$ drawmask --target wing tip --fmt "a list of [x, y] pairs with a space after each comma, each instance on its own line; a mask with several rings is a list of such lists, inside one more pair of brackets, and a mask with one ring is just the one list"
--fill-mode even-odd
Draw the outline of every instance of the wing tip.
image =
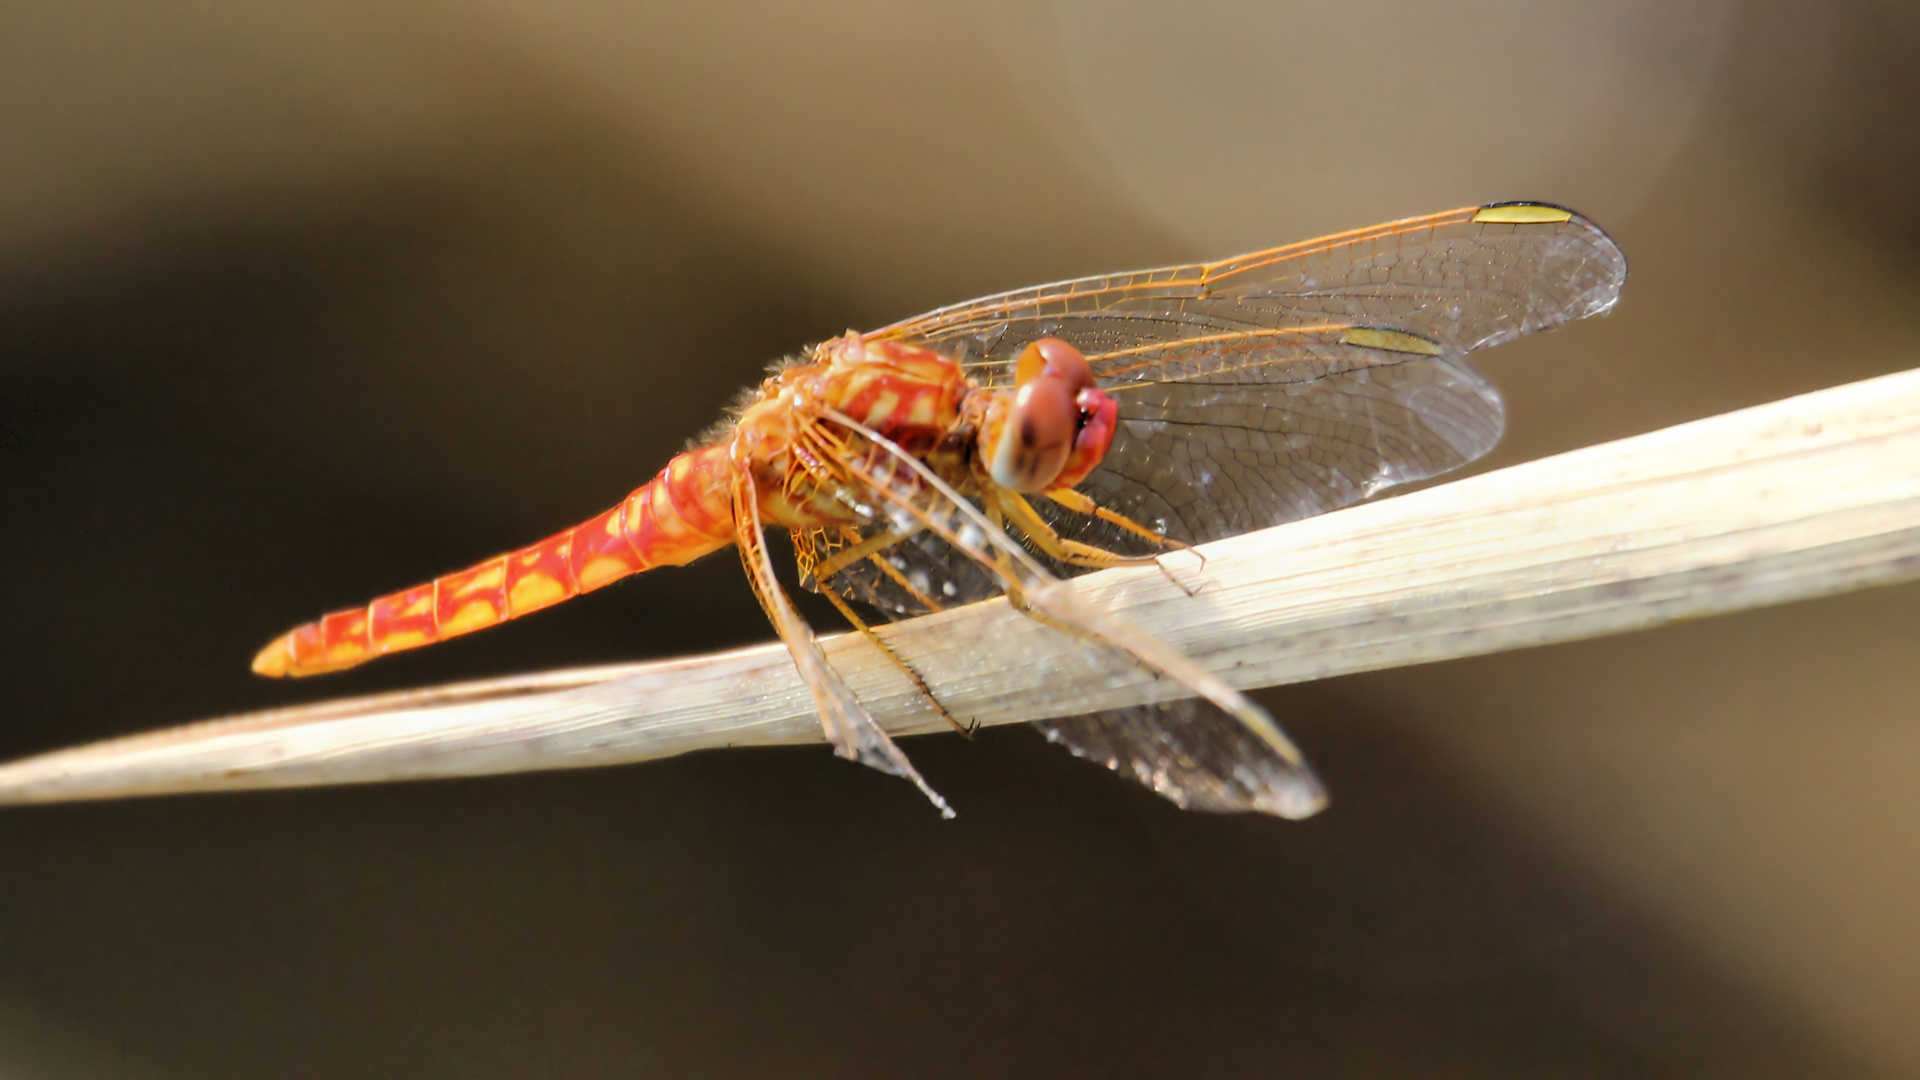
[[1275, 778], [1251, 802], [1252, 809], [1288, 820], [1303, 820], [1316, 815], [1328, 806], [1329, 799], [1325, 788], [1311, 772], [1303, 766], [1289, 775]]
[[1571, 322], [1608, 312], [1617, 304], [1628, 275], [1628, 262], [1624, 253], [1610, 235], [1591, 219], [1568, 207], [1542, 200], [1505, 200], [1482, 205], [1469, 220], [1480, 224], [1541, 225], [1571, 225], [1583, 231], [1590, 242], [1604, 254], [1604, 260], [1613, 264], [1582, 298], [1585, 302], [1560, 322]]

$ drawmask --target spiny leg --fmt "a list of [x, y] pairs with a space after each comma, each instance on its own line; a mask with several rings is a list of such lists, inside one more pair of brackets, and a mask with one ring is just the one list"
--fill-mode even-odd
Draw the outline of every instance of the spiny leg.
[[[1014, 572], [1014, 555], [1012, 550], [995, 545], [992, 559], [996, 574], [1002, 581], [1006, 598], [1011, 606], [1037, 620], [1065, 631], [1071, 632], [1071, 628], [1063, 624], [1055, 624], [1033, 610], [1025, 597], [1020, 576]], [[1006, 521], [1001, 506], [996, 500], [988, 499], [985, 506], [985, 512], [987, 519], [997, 534], [1004, 536]]]
[[1033, 508], [1023, 497], [1016, 493], [1002, 490], [996, 493], [996, 502], [1007, 518], [1011, 521], [1046, 554], [1069, 565], [1093, 568], [1105, 568], [1129, 565], [1141, 565], [1155, 561], [1156, 556], [1130, 556], [1061, 537]]
[[880, 571], [929, 611], [943, 610], [942, 606], [919, 589], [881, 554], [923, 530], [918, 528], [882, 534], [862, 541], [854, 529], [841, 527], [836, 531], [851, 544], [826, 558], [820, 558], [818, 543], [826, 530], [792, 530], [793, 542], [802, 566], [811, 577], [815, 588], [836, 606], [837, 610], [892, 661], [957, 732], [970, 738], [974, 728], [959, 723], [932, 692], [918, 672], [893, 650], [853, 609], [832, 578], [855, 561], [844, 558], [849, 552], [856, 552]]
[[1106, 522], [1171, 550], [1190, 550], [1190, 546], [1140, 524], [1125, 516], [1100, 505], [1087, 495], [1071, 489], [1046, 492], [1047, 497], [1057, 504], [1073, 512], [1093, 517]]
[[[909, 527], [903, 527], [857, 542], [822, 560], [813, 545], [812, 534], [796, 529], [793, 534], [803, 567], [823, 594], [906, 674], [955, 730], [971, 738], [972, 728], [959, 724], [917, 673], [880, 640], [828, 583], [831, 575], [856, 563], [858, 554], [928, 611], [941, 611], [944, 607], [911, 581], [891, 560], [879, 556], [883, 551], [928, 529], [929, 523], [924, 518]], [[795, 443], [807, 452], [806, 460], [821, 465], [835, 463], [848, 474], [843, 477], [821, 473], [818, 479], [830, 483], [855, 479], [890, 502], [898, 502], [892, 456], [901, 452], [888, 443], [880, 460], [888, 462], [884, 476], [859, 463], [862, 458], [850, 452], [844, 437], [835, 437], [819, 425], [809, 425]], [[1055, 623], [1042, 613], [1029, 611], [1019, 590], [1018, 577], [1006, 551], [995, 551], [995, 571], [1011, 604], [1038, 620], [1069, 633], [1077, 633], [1072, 625]], [[1004, 537], [999, 510], [990, 504], [986, 511], [995, 534]], [[954, 548], [976, 562], [984, 557], [977, 552], [964, 551], [957, 543]], [[842, 527], [842, 539], [857, 540], [858, 533]], [[910, 469], [922, 468], [916, 462], [908, 462]]]
[[732, 493], [737, 544], [752, 587], [812, 694], [827, 738], [841, 756], [913, 782], [949, 818], [955, 816], [951, 808], [928, 784], [828, 663], [814, 635], [778, 583], [770, 555], [765, 547], [755, 484], [747, 469], [737, 472]]
[[[870, 562], [885, 576], [922, 606], [930, 611], [942, 610], [941, 605], [919, 588], [889, 560], [879, 558], [879, 550], [866, 552], [866, 561]], [[909, 533], [898, 534], [902, 539], [921, 531], [917, 529]], [[816, 580], [822, 580], [816, 576]]]
[[[1299, 750], [1265, 711], [1221, 678], [1172, 647], [1126, 623], [1093, 609], [1055, 578], [940, 477], [890, 439], [836, 410], [821, 408], [821, 416], [861, 436], [892, 459], [887, 475], [850, 456], [841, 459], [842, 468], [978, 564], [999, 576], [1009, 596], [1026, 612], [1052, 625], [1065, 624], [1076, 636], [1119, 651], [1161, 676], [1171, 678], [1240, 721], [1298, 773], [1302, 781], [1297, 816], [1306, 816], [1324, 803], [1324, 795]], [[903, 469], [913, 478], [914, 488], [903, 488], [894, 481], [893, 469]]]
[[975, 726], [961, 724], [950, 712], [933, 692], [918, 672], [873, 631], [871, 627], [853, 611], [846, 599], [839, 595], [838, 590], [823, 580], [816, 579], [820, 591], [854, 627], [886, 655], [953, 729], [963, 736], [972, 739]]
[[[885, 550], [893, 547], [921, 531], [918, 527], [910, 530], [883, 533], [857, 542], [846, 548], [839, 549], [826, 558], [819, 560], [808, 568], [815, 580], [823, 582], [847, 567]], [[841, 528], [842, 539], [856, 539], [857, 535], [851, 529]], [[892, 569], [881, 562], [882, 569]]]
[[[1060, 537], [1019, 494], [1001, 491], [1000, 498], [1009, 503], [1018, 503], [1018, 512], [1010, 505], [1010, 516], [1015, 517], [1029, 537], [1050, 555], [1071, 565], [1101, 568], [1112, 566], [1153, 563], [1169, 582], [1188, 596], [1194, 595], [1195, 591], [1182, 582], [1155, 556], [1128, 556]], [[1164, 536], [1096, 503], [1089, 497], [1074, 491], [1048, 492], [1050, 500], [1073, 512], [1091, 516], [1153, 541], [1166, 549], [1191, 551], [1205, 568], [1205, 556], [1191, 546]], [[1065, 554], [1055, 552], [1049, 544], [1059, 544]]]

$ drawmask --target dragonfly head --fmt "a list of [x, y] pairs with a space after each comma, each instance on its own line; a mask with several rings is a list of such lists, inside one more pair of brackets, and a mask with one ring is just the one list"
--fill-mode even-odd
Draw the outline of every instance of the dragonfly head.
[[980, 447], [994, 482], [1015, 492], [1028, 493], [1074, 486], [1098, 465], [1111, 443], [1117, 422], [1117, 404], [1096, 386], [1092, 369], [1078, 349], [1058, 338], [1043, 338], [1028, 344], [1015, 362], [1016, 387], [1011, 406], [999, 416], [1000, 422], [982, 427]]

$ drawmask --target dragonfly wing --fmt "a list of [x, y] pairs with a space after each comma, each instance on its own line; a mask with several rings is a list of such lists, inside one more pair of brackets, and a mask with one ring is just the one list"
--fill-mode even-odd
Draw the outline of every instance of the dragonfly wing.
[[751, 474], [742, 470], [734, 482], [733, 499], [737, 544], [750, 584], [812, 694], [826, 736], [838, 755], [912, 782], [948, 818], [955, 816], [951, 808], [930, 786], [827, 661], [812, 630], [794, 608], [778, 582], [764, 542], [763, 529], [758, 513], [758, 495]]
[[[1028, 341], [1051, 334], [1080, 347], [1105, 383], [1178, 377], [1183, 363], [1201, 357], [1209, 342], [1260, 332], [1279, 338], [1289, 331], [1326, 326], [1382, 326], [1427, 338], [1448, 354], [1461, 354], [1606, 310], [1616, 301], [1627, 272], [1623, 254], [1603, 231], [1576, 213], [1544, 204], [1496, 204], [1413, 218], [1223, 260], [1092, 277], [1022, 289], [949, 306], [883, 328], [868, 336], [912, 342], [960, 356], [989, 386], [1012, 383], [1011, 363]], [[1143, 346], [1198, 345], [1199, 351], [1175, 350], [1142, 359]]]
[[[1025, 289], [938, 310], [875, 332], [954, 353], [987, 386], [1012, 382], [1012, 361], [1027, 342], [1047, 334], [1065, 339], [1085, 352], [1102, 386], [1118, 401], [1123, 424], [1105, 460], [1082, 487], [1108, 507], [1187, 542], [1200, 542], [1345, 506], [1394, 485], [1435, 476], [1479, 457], [1497, 442], [1505, 418], [1498, 395], [1464, 359], [1468, 352], [1611, 308], [1626, 277], [1625, 259], [1606, 234], [1576, 214], [1541, 204], [1466, 208], [1216, 262], [1089, 278]], [[1098, 527], [1062, 523], [1075, 538], [1110, 546]]]
[[[1222, 379], [1135, 384], [1116, 394], [1121, 420], [1113, 446], [1079, 489], [1104, 506], [1183, 542], [1198, 543], [1340, 509], [1397, 485], [1440, 475], [1481, 457], [1498, 442], [1505, 414], [1498, 392], [1465, 361], [1424, 357], [1415, 362], [1382, 354], [1384, 350], [1299, 344], [1285, 347], [1288, 381], [1233, 382]], [[1053, 523], [1072, 538], [1122, 552], [1145, 553], [1123, 532], [1090, 520], [1059, 520]]]
[[[887, 619], [914, 617], [998, 596], [1003, 592], [998, 578], [981, 568], [975, 560], [957, 554], [947, 542], [934, 533], [923, 530], [834, 570], [826, 583], [842, 597], [860, 601], [884, 613]], [[801, 584], [810, 590], [821, 591], [814, 568], [826, 564], [841, 552], [889, 533], [893, 526], [884, 519], [843, 528], [796, 531], [794, 538], [802, 572]]]
[[[1260, 810], [1292, 818], [1309, 816], [1325, 804], [1324, 793], [1298, 750], [1266, 712], [1213, 673], [1149, 634], [1088, 606], [972, 504], [897, 445], [846, 416], [823, 409], [822, 416], [859, 439], [826, 438], [817, 427], [811, 431], [815, 459], [833, 463], [844, 481], [864, 487], [897, 530], [911, 526], [941, 538], [954, 558], [967, 560], [997, 583], [1023, 611], [1083, 641], [1093, 678], [1107, 677], [1104, 672], [1142, 668], [1202, 696], [1216, 721], [1239, 728], [1239, 738], [1222, 736], [1192, 747], [1204, 764], [1191, 772], [1195, 805], [1214, 798], [1218, 808]], [[1065, 729], [1069, 746], [1110, 747], [1114, 763], [1144, 760], [1152, 751], [1151, 739], [1134, 739], [1112, 732], [1105, 743], [1077, 742], [1078, 729]], [[1234, 806], [1230, 787], [1221, 787], [1219, 797], [1205, 794], [1206, 775], [1230, 776], [1224, 755], [1247, 750], [1246, 795]], [[1148, 732], [1158, 711], [1126, 711], [1114, 715], [1134, 716]], [[1161, 793], [1171, 793], [1178, 781], [1170, 780]]]
[[1233, 717], [1202, 699], [1186, 699], [1033, 723], [1047, 738], [1079, 756], [1139, 782], [1184, 809], [1218, 812], [1260, 812], [1288, 818], [1306, 817], [1324, 804], [1324, 796], [1315, 777], [1281, 755]]
[[[1122, 422], [1106, 458], [1081, 486], [1099, 504], [1184, 542], [1201, 542], [1342, 507], [1398, 484], [1436, 476], [1480, 457], [1497, 442], [1505, 419], [1499, 395], [1464, 359], [1472, 351], [1612, 308], [1626, 277], [1625, 259], [1605, 233], [1573, 212], [1538, 203], [1464, 208], [1221, 261], [1089, 278], [1020, 290], [952, 306], [881, 329], [870, 336], [926, 346], [955, 357], [982, 386], [1011, 386], [1014, 360], [1029, 341], [1046, 335], [1065, 339], [1085, 353], [1103, 389], [1118, 402]], [[1303, 815], [1320, 805], [1319, 788], [1297, 753], [1258, 708], [1212, 687], [1198, 700], [1042, 722], [1043, 731], [1078, 754], [1133, 776], [1184, 807]], [[1146, 541], [1043, 501], [1040, 508], [1063, 535], [1125, 554], [1151, 554]], [[1023, 561], [948, 537], [949, 549], [917, 545], [896, 571], [972, 562], [979, 568]], [[876, 564], [861, 581], [865, 599], [905, 615], [930, 608]], [[1151, 667], [1159, 643], [1127, 639], [1131, 628], [1114, 626], [1095, 633]], [[1099, 614], [1061, 610], [1051, 615], [1083, 627], [1098, 626]], [[955, 508], [916, 507], [923, 517], [957, 520]], [[1037, 598], [1048, 593], [1037, 569], [1028, 586]]]

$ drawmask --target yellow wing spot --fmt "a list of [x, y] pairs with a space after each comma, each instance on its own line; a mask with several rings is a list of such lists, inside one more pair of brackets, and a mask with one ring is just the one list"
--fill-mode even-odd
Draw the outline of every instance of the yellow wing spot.
[[1482, 223], [1537, 224], [1567, 222], [1573, 215], [1571, 211], [1558, 207], [1544, 204], [1515, 203], [1483, 207], [1473, 215], [1472, 221]]
[[484, 600], [476, 600], [457, 610], [453, 616], [442, 623], [441, 632], [443, 637], [468, 632], [490, 626], [503, 620], [491, 602]]
[[376, 650], [382, 653], [407, 649], [426, 644], [431, 640], [427, 634], [418, 630], [405, 630], [390, 633], [375, 643]]
[[561, 583], [549, 575], [536, 573], [526, 575], [515, 582], [509, 593], [509, 609], [517, 614], [528, 612], [554, 604], [566, 598], [566, 590]]
[[624, 576], [633, 571], [633, 567], [622, 560], [604, 556], [592, 560], [588, 565], [576, 572], [581, 591], [589, 591]]
[[1368, 348], [1421, 355], [1438, 355], [1443, 351], [1440, 344], [1424, 337], [1404, 331], [1380, 328], [1354, 327], [1343, 331], [1341, 338], [1343, 343]]

